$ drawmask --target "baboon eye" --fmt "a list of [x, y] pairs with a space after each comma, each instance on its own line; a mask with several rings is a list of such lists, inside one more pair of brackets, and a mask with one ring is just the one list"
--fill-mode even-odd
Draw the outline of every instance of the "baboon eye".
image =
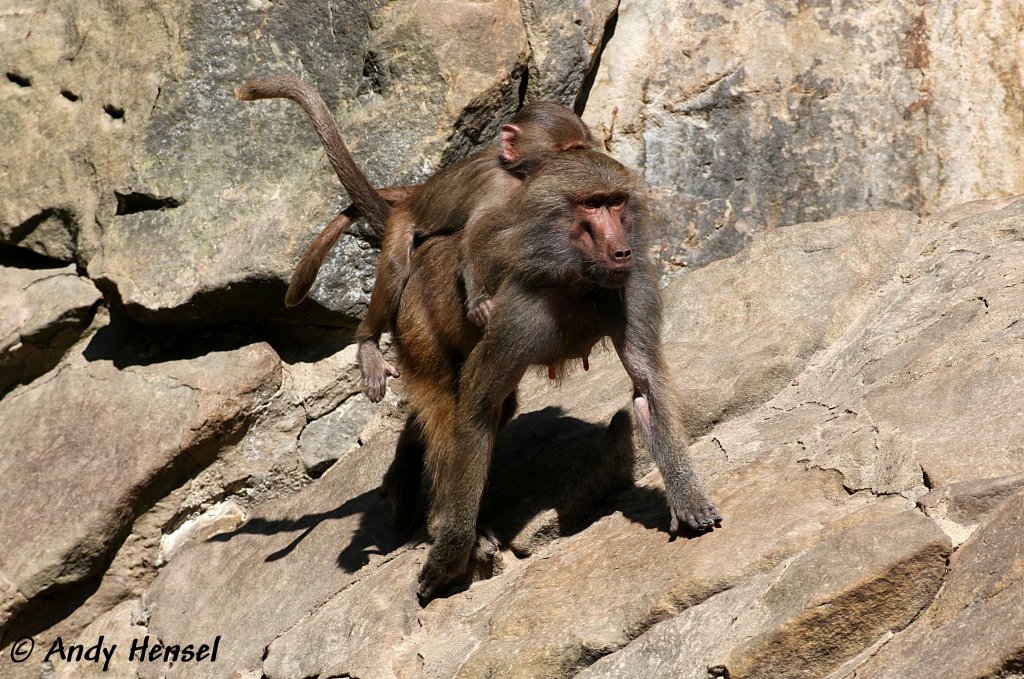
[[597, 209], [603, 207], [605, 200], [601, 197], [590, 197], [583, 201], [584, 206], [591, 209]]

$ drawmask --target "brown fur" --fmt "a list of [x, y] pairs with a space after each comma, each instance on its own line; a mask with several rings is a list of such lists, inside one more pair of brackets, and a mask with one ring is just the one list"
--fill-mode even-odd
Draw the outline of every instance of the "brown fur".
[[[377, 275], [367, 313], [357, 328], [358, 353], [365, 394], [375, 403], [384, 397], [388, 377], [399, 377], [399, 372], [385, 360], [379, 346], [381, 334], [391, 329], [409, 273], [410, 259], [416, 241], [465, 229], [474, 232], [481, 214], [500, 206], [525, 177], [536, 171], [548, 158], [568, 150], [590, 147], [594, 142], [585, 123], [567, 107], [541, 101], [527, 106], [502, 127], [500, 143], [438, 172], [420, 186], [390, 187], [377, 192], [391, 207], [381, 220], [379, 204], [370, 206], [368, 221], [382, 239]], [[277, 76], [243, 83], [235, 94], [245, 100], [280, 97], [298, 102], [309, 115], [344, 186], [368, 184], [362, 172], [355, 167], [326, 108], [315, 89], [290, 77]], [[293, 306], [303, 301], [327, 255], [361, 210], [360, 206], [370, 194], [362, 185], [350, 192], [354, 204], [333, 219], [310, 245], [295, 269], [286, 296], [286, 305]], [[491, 309], [489, 294], [470, 270], [465, 272], [467, 314], [477, 325], [485, 325]]]
[[[478, 230], [438, 235], [412, 250], [393, 328], [393, 338], [413, 411], [399, 440], [395, 460], [381, 488], [391, 496], [399, 523], [408, 523], [423, 466], [430, 472], [432, 483], [428, 528], [434, 541], [420, 576], [419, 594], [424, 600], [437, 594], [465, 571], [471, 554], [489, 539], [478, 540], [477, 517], [497, 429], [514, 414], [517, 384], [530, 366], [557, 364], [589, 355], [594, 345], [609, 337], [634, 385], [633, 405], [642, 440], [663, 474], [673, 533], [681, 526], [706, 531], [721, 521], [686, 453], [679, 396], [669, 377], [660, 342], [661, 306], [656, 269], [648, 254], [642, 193], [636, 176], [611, 158], [591, 149], [562, 151], [542, 163], [498, 204], [480, 212]], [[493, 314], [483, 331], [466, 318], [459, 256], [473, 266], [485, 287], [495, 290]], [[345, 186], [354, 199], [368, 190]], [[362, 174], [347, 168], [338, 175], [354, 178]], [[474, 245], [486, 234], [490, 248]]]
[[[496, 148], [488, 148], [435, 174], [405, 200], [396, 204], [384, 235], [377, 276], [368, 311], [357, 331], [365, 391], [372, 401], [381, 400], [386, 390], [386, 377], [398, 375], [383, 359], [379, 352], [379, 339], [382, 332], [391, 329], [410, 270], [410, 259], [416, 242], [465, 229], [470, 233], [478, 232], [483, 214], [502, 206], [523, 179], [539, 169], [547, 159], [568, 150], [588, 147], [593, 143], [589, 130], [579, 117], [564, 107], [544, 102], [529, 105], [502, 128], [501, 144]], [[467, 314], [478, 326], [486, 323], [490, 309], [488, 293], [475, 276], [459, 267], [466, 289]]]
[[[660, 297], [655, 266], [647, 254], [643, 206], [637, 177], [609, 157], [591, 150], [578, 150], [552, 157], [511, 195], [505, 206], [484, 215], [479, 233], [489, 234], [486, 251], [464, 246], [470, 231], [432, 240], [413, 253], [410, 277], [403, 296], [393, 338], [411, 403], [415, 408], [426, 466], [433, 480], [429, 528], [435, 542], [421, 576], [420, 595], [430, 598], [464, 570], [476, 539], [476, 520], [496, 431], [515, 399], [516, 385], [531, 366], [550, 365], [587, 356], [597, 342], [610, 338], [634, 384], [634, 410], [643, 440], [664, 475], [673, 532], [681, 525], [704, 531], [720, 520], [686, 454], [679, 397], [669, 378], [660, 343]], [[493, 316], [481, 336], [462, 313], [458, 272], [459, 249], [467, 256], [490, 254], [477, 263], [487, 285], [495, 290]]]

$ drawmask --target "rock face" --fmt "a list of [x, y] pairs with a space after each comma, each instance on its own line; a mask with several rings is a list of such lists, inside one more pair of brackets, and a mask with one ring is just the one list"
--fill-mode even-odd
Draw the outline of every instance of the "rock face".
[[[243, 104], [231, 95], [234, 84], [261, 74], [291, 72], [317, 84], [331, 105], [347, 112], [341, 121], [356, 157], [378, 183], [417, 182], [435, 165], [493, 137], [499, 120], [513, 114], [527, 60], [526, 34], [516, 2], [450, 2], [440, 14], [416, 3], [383, 8], [374, 0], [285, 4], [256, 1], [230, 6], [160, 0], [142, 3], [127, 16], [105, 0], [49, 8], [43, 1], [0, 22], [9, 70], [0, 92], [3, 114], [0, 167], [16, 181], [0, 209], [0, 241], [25, 246], [51, 257], [87, 264], [90, 277], [114, 284], [132, 316], [146, 320], [205, 321], [252, 317], [285, 317], [281, 295], [295, 259], [339, 207], [339, 189], [303, 113], [293, 103]], [[374, 257], [367, 244], [348, 236], [337, 249], [324, 274], [333, 284], [313, 290], [314, 303], [287, 318], [343, 323], [361, 315], [372, 282]], [[75, 142], [36, 161], [48, 138], [71, 136]], [[448, 40], [457, 32], [473, 32], [480, 43]], [[393, 150], [413, 147], [416, 153], [395, 154]], [[407, 101], [418, 101], [422, 109], [409, 110]]]
[[[1021, 533], [1024, 527], [1024, 429], [1019, 398], [1024, 370], [1024, 216], [1022, 147], [1021, 9], [1012, 3], [752, 3], [656, 3], [633, 0], [451, 0], [182, 3], [169, 0], [24, 0], [0, 20], [0, 443], [0, 677], [398, 678], [503, 677], [1024, 677]], [[666, 277], [664, 338], [670, 367], [683, 392], [693, 457], [725, 519], [711, 534], [670, 538], [661, 478], [634, 444], [629, 382], [612, 350], [557, 385], [539, 373], [523, 381], [519, 414], [499, 435], [479, 518], [503, 543], [493, 562], [475, 563], [455, 591], [421, 608], [413, 592], [428, 546], [424, 528], [398, 535], [377, 489], [407, 415], [400, 378], [380, 407], [363, 399], [349, 330], [363, 312], [373, 280], [377, 244], [358, 223], [333, 251], [305, 305], [286, 311], [282, 292], [299, 253], [346, 201], [302, 112], [292, 102], [237, 102], [231, 92], [239, 80], [271, 72], [298, 74], [322, 91], [356, 157], [376, 185], [414, 183], [488, 142], [524, 100], [551, 99], [576, 107], [610, 151], [646, 175]], [[157, 655], [140, 663], [127, 655], [134, 641], [169, 648], [217, 644], [216, 662]], [[116, 650], [109, 664], [50, 653], [56, 643], [97, 648]], [[12, 661], [31, 639], [36, 649], [26, 663]]]
[[[404, 417], [401, 407], [389, 405], [325, 474], [301, 491], [254, 508], [239, 527], [234, 521], [203, 531], [172, 553], [142, 597], [143, 616], [131, 600], [76, 631], [78, 640], [101, 629], [169, 644], [220, 640], [218, 664], [145, 662], [128, 677], [308, 676], [413, 677], [790, 677], [933, 676], [955, 666], [957, 676], [1012, 676], [1022, 651], [1016, 634], [1022, 587], [1017, 548], [1024, 464], [1017, 456], [1016, 407], [1008, 391], [1018, 371], [978, 372], [969, 359], [1012, 364], [1020, 352], [1011, 330], [1024, 307], [1019, 231], [1024, 221], [1024, 201], [973, 204], [923, 220], [900, 212], [870, 212], [772, 232], [743, 254], [703, 268], [668, 287], [667, 336], [676, 355], [706, 348], [716, 337], [731, 360], [680, 359], [676, 371], [693, 395], [723, 387], [732, 405], [690, 417], [701, 432], [691, 450], [726, 521], [708, 535], [670, 540], [660, 477], [633, 448], [626, 413], [615, 415], [629, 393], [608, 354], [558, 390], [534, 380], [520, 416], [500, 436], [481, 518], [507, 545], [485, 578], [422, 608], [415, 599], [415, 575], [426, 554], [422, 531], [408, 541], [391, 529], [387, 503], [375, 493]], [[743, 392], [728, 389], [750, 354], [787, 357], [786, 369]], [[915, 398], [887, 396], [942, 377], [955, 386]], [[59, 384], [79, 372], [69, 367], [34, 389], [18, 388], [4, 403]], [[22, 570], [8, 565], [14, 596], [33, 596]], [[319, 432], [303, 439], [302, 446], [329, 446]], [[306, 394], [324, 393], [293, 368]], [[956, 311], [983, 297], [977, 314]], [[971, 454], [959, 441], [972, 435]]]
[[943, 590], [925, 614], [857, 670], [856, 677], [933, 677], [938, 667], [954, 676], [973, 678], [1016, 675], [1023, 671], [1024, 643], [1019, 634], [1018, 617], [1024, 603], [1024, 557], [1020, 542], [1021, 532], [1024, 528], [1024, 493], [1019, 493], [999, 506], [989, 519], [953, 557]]
[[1022, 193], [1024, 170], [1016, 160], [1024, 150], [1024, 108], [1019, 72], [1024, 54], [996, 46], [1019, 43], [1023, 17], [1020, 6], [988, 0], [970, 6], [942, 7], [910, 0], [888, 3], [883, 9], [870, 2], [823, 3], [729, 2], [723, 0], [697, 4], [621, 0], [613, 36], [603, 54], [583, 117], [619, 159], [643, 168], [665, 217], [665, 257], [680, 266], [700, 265], [736, 251], [748, 243], [754, 230], [813, 220], [855, 209], [897, 207], [928, 213], [970, 199]]
[[1020, 42], [1020, 8], [989, 0], [971, 10], [934, 8], [905, 0], [880, 11], [868, 2], [845, 3], [842, 8], [718, 2], [695, 7], [616, 0], [449, 2], [438, 12], [431, 3], [338, 0], [286, 4], [258, 0], [232, 5], [141, 0], [125, 12], [112, 0], [57, 3], [31, 0], [0, 20], [5, 73], [0, 82], [0, 170], [11, 182], [0, 208], [0, 241], [85, 267], [92, 278], [115, 288], [132, 316], [149, 322], [206, 322], [257, 317], [349, 325], [363, 313], [374, 274], [374, 248], [364, 239], [345, 235], [327, 262], [309, 303], [290, 313], [279, 302], [293, 263], [345, 201], [304, 116], [289, 102], [239, 103], [232, 87], [244, 78], [287, 71], [308, 79], [323, 92], [359, 162], [378, 184], [413, 183], [491, 139], [524, 99], [551, 99], [576, 107], [615, 155], [642, 169], [652, 188], [664, 260], [682, 266], [701, 265], [737, 251], [760, 229], [825, 218], [854, 209], [893, 207], [929, 212], [958, 201], [1024, 191], [1019, 163], [1024, 135], [1020, 53], [999, 47]]
[[31, 270], [0, 266], [0, 395], [17, 384], [30, 382], [57, 364], [63, 355], [79, 338], [86, 328], [101, 298], [99, 291], [90, 282], [79, 277], [71, 266], [60, 269]]
[[0, 517], [0, 569], [14, 583], [21, 596], [30, 601], [51, 589], [68, 588], [98, 573], [140, 509], [178, 484], [190, 458], [214, 455], [210, 442], [233, 438], [251, 416], [253, 409], [280, 385], [280, 362], [268, 345], [254, 345], [234, 352], [211, 354], [195, 361], [121, 368], [103, 360], [78, 366], [67, 365], [40, 383], [17, 392], [0, 402], [0, 426], [5, 434], [0, 445]]

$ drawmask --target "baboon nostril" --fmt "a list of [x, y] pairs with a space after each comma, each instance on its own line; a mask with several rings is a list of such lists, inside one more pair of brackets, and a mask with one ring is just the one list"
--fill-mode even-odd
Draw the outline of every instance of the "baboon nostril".
[[631, 256], [631, 250], [617, 250], [614, 254], [615, 260], [628, 260]]

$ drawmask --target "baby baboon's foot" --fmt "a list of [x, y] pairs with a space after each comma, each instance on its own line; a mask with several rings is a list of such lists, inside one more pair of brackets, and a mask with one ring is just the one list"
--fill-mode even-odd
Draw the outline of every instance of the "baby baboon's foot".
[[681, 525], [695, 532], [706, 532], [721, 524], [722, 516], [712, 503], [701, 493], [692, 493], [681, 502], [670, 502], [671, 510], [671, 520], [669, 530], [672, 535], [678, 534]]
[[371, 402], [376, 403], [382, 400], [386, 392], [387, 376], [398, 378], [401, 374], [385, 360], [379, 346], [370, 342], [363, 342], [358, 349], [358, 357], [362, 376], [364, 393]]
[[472, 560], [482, 562], [492, 561], [495, 555], [499, 552], [501, 545], [500, 540], [494, 532], [483, 526], [479, 526], [477, 530], [477, 539], [471, 557]]
[[500, 573], [503, 569], [503, 559], [500, 551], [501, 543], [496, 534], [486, 527], [479, 526], [477, 530], [477, 539], [474, 545], [469, 564], [468, 577], [470, 581], [486, 580]]
[[489, 299], [482, 299], [471, 304], [471, 307], [467, 315], [470, 321], [482, 328], [489, 322], [493, 308], [493, 302]]

